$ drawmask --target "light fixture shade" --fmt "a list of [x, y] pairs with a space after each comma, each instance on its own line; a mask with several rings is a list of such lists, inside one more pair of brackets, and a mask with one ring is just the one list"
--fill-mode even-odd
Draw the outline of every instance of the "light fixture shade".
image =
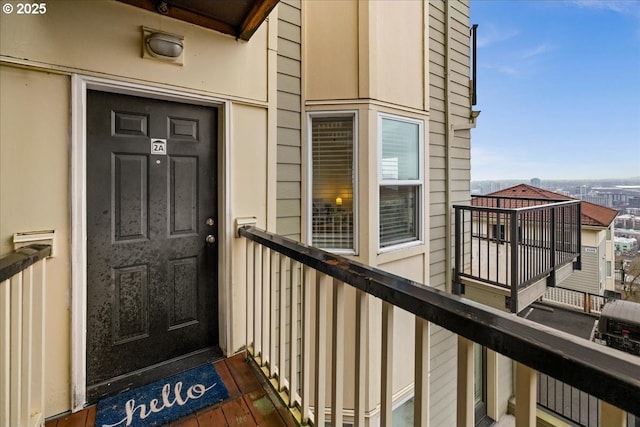
[[153, 56], [165, 59], [174, 59], [179, 57], [183, 51], [183, 42], [181, 38], [165, 33], [155, 32], [146, 37], [146, 44], [148, 52]]

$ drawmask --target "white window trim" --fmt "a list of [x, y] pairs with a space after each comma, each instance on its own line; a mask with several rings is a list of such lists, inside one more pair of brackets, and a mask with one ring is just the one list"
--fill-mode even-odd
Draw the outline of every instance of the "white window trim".
[[321, 248], [325, 251], [341, 255], [359, 255], [359, 211], [358, 207], [359, 203], [358, 182], [359, 171], [358, 170], [358, 110], [332, 110], [330, 111], [315, 111], [307, 113], [306, 139], [307, 149], [307, 179], [306, 216], [307, 214], [306, 240], [310, 245], [314, 244], [312, 239], [313, 215], [313, 160], [312, 137], [312, 119], [318, 117], [353, 117], [353, 175], [354, 177], [352, 185], [353, 199], [353, 248], [349, 250], [345, 249], [341, 249]]
[[[420, 119], [416, 119], [385, 113], [378, 113], [377, 122], [377, 183], [375, 191], [377, 214], [377, 242], [378, 254], [424, 245], [425, 219], [425, 199], [424, 168], [425, 163], [424, 158], [424, 121]], [[410, 185], [419, 187], [418, 195], [419, 193], [418, 234], [417, 239], [412, 241], [406, 242], [384, 247], [381, 246], [380, 237], [380, 186], [397, 186]], [[419, 180], [382, 180], [382, 123], [383, 119], [389, 119], [418, 125], [419, 129], [418, 134]]]

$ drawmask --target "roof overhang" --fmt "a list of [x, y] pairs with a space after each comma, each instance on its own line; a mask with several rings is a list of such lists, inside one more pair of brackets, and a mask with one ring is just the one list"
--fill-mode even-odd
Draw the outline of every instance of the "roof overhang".
[[279, 0], [117, 0], [122, 2], [196, 25], [207, 28], [247, 41], [265, 20], [271, 11], [277, 4]]

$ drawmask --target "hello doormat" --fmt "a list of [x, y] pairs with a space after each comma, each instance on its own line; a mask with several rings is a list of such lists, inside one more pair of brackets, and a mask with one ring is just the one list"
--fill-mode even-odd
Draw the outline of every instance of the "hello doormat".
[[205, 407], [213, 405], [227, 398], [229, 394], [214, 366], [207, 364], [185, 372], [99, 401], [96, 414], [96, 427], [126, 427], [157, 426], [165, 424], [195, 412]]

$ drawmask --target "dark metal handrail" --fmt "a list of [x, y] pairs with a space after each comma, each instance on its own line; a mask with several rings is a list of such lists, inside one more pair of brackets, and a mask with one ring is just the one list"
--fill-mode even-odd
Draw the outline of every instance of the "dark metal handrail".
[[497, 200], [497, 204], [502, 200], [516, 200], [522, 202], [532, 201], [533, 202], [540, 202], [541, 205], [554, 203], [571, 202], [580, 202], [579, 200], [571, 199], [549, 198], [524, 197], [500, 195], [501, 196], [489, 195], [472, 195], [471, 198], [476, 200], [481, 199], [486, 199]]
[[39, 261], [51, 255], [51, 251], [52, 247], [49, 245], [33, 244], [18, 249], [7, 255], [0, 258], [0, 282], [4, 281]]
[[640, 415], [637, 398], [640, 394], [640, 359], [635, 357], [573, 336], [474, 302], [363, 264], [253, 227], [239, 228], [239, 235], [352, 286], [391, 304], [541, 372], [558, 379], [629, 412]]

